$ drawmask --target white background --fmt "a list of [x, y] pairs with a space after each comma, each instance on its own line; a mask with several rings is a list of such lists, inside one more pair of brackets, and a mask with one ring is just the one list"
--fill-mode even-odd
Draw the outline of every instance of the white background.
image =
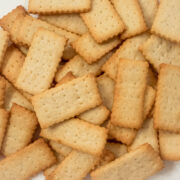
[[[165, 168], [158, 174], [148, 179], [151, 180], [180, 180], [180, 161], [178, 162], [165, 162]], [[29, 0], [0, 0], [0, 18], [6, 14], [18, 5], [22, 5], [26, 7], [27, 7], [28, 1]], [[34, 180], [43, 180], [45, 179], [43, 175], [41, 174], [39, 174], [39, 175], [31, 179]], [[90, 178], [86, 178], [86, 180], [90, 180]]]

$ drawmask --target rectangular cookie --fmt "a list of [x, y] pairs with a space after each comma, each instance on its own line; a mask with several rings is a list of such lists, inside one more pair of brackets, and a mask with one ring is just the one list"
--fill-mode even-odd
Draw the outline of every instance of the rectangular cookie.
[[0, 30], [0, 40], [1, 38], [0, 45], [0, 67], [2, 65], [5, 53], [8, 46], [9, 40], [9, 36], [8, 32], [1, 29]]
[[114, 88], [115, 82], [105, 74], [102, 75], [98, 77], [97, 78], [97, 82], [99, 90], [99, 92], [100, 94], [104, 105], [110, 110], [112, 109], [114, 94]]
[[159, 171], [163, 168], [163, 162], [158, 155], [149, 144], [144, 144], [138, 148], [113, 161], [106, 165], [96, 170], [91, 173], [92, 180], [111, 180], [109, 179], [117, 180], [121, 179], [136, 180], [143, 180], [153, 175]]
[[159, 133], [159, 142], [160, 150], [160, 154], [162, 158], [162, 159], [172, 161], [179, 161], [180, 159], [180, 134], [171, 133], [169, 132], [160, 130]]
[[85, 13], [81, 13], [81, 16], [88, 28], [91, 34], [95, 40], [99, 43], [101, 43], [116, 36], [124, 31], [125, 27], [124, 24], [116, 11], [109, 0], [93, 0], [92, 2], [92, 6], [90, 11]]
[[0, 161], [0, 179], [7, 180], [14, 179], [14, 177], [18, 177], [18, 180], [23, 180], [28, 179], [45, 169], [52, 165], [56, 162], [56, 159], [53, 153], [45, 142], [41, 138], [33, 143], [19, 151], [15, 153]]
[[60, 36], [53, 32], [43, 29], [39, 29], [35, 34], [30, 47], [24, 63], [16, 82], [16, 86], [28, 93], [33, 94], [41, 93], [49, 88], [52, 82], [59, 63], [61, 59], [63, 53], [66, 40], [65, 38]]
[[34, 96], [32, 99], [32, 103], [40, 124], [41, 128], [46, 128], [52, 125], [63, 121], [78, 115], [84, 112], [101, 104], [102, 102], [98, 90], [95, 77], [91, 74], [87, 75], [79, 78], [77, 78], [58, 87], [53, 88], [42, 93]]
[[[110, 135], [118, 141], [120, 141], [125, 144], [130, 145], [133, 141], [136, 136], [138, 130], [127, 128], [120, 127], [113, 125], [110, 121], [108, 125], [109, 135]], [[145, 120], [146, 116], [147, 117], [150, 111], [151, 110], [154, 103], [155, 97], [155, 91], [152, 87], [148, 86], [147, 86], [144, 99], [144, 111], [143, 109], [144, 115], [143, 114]]]
[[6, 15], [1, 18], [0, 21], [0, 26], [5, 30], [9, 32], [10, 32], [10, 31], [12, 27], [12, 26], [16, 20], [17, 18], [17, 17], [21, 16], [25, 16], [27, 13], [23, 6], [18, 6]]
[[160, 66], [162, 63], [175, 65], [180, 66], [180, 61], [179, 63], [180, 55], [180, 45], [176, 43], [166, 40], [155, 35], [151, 35], [151, 36], [143, 45], [140, 49], [142, 52], [144, 56], [154, 68], [158, 73]]
[[123, 144], [115, 142], [107, 142], [106, 147], [105, 145], [105, 149], [109, 150], [110, 151], [114, 153], [112, 154], [114, 154], [116, 158], [118, 158], [123, 155], [127, 153], [128, 151], [127, 150], [127, 146]]
[[103, 105], [99, 105], [101, 106], [98, 106], [94, 108], [84, 112], [79, 115], [78, 118], [82, 119], [83, 120], [93, 124], [98, 125], [102, 124], [106, 119], [107, 121], [108, 115], [109, 117], [110, 111]]
[[126, 128], [132, 128], [139, 129], [142, 125], [144, 119], [143, 117], [144, 101], [147, 79], [148, 67], [148, 63], [144, 61], [134, 61], [125, 59], [121, 59], [118, 66], [118, 70], [115, 88], [113, 107], [112, 106], [111, 122], [115, 125]]
[[2, 77], [0, 75], [0, 108], [3, 108], [5, 104], [5, 99], [6, 85], [6, 80]]
[[148, 28], [150, 29], [153, 23], [158, 7], [158, 2], [159, 4], [158, 0], [139, 0], [139, 3], [142, 10], [145, 22]]
[[1, 149], [4, 137], [6, 130], [7, 125], [8, 123], [8, 119], [9, 115], [8, 112], [1, 108], [0, 109], [0, 149]]
[[162, 64], [160, 67], [158, 83], [157, 88], [157, 93], [155, 106], [154, 119], [154, 124], [155, 128], [162, 130], [164, 130], [176, 133], [180, 133], [180, 123], [179, 118], [180, 110], [179, 106], [180, 100], [180, 67], [171, 65]]
[[100, 74], [101, 72], [101, 68], [103, 65], [109, 58], [112, 54], [111, 52], [104, 56], [96, 62], [92, 64], [88, 64], [83, 58], [78, 55], [77, 55], [66, 63], [62, 68], [58, 69], [55, 77], [55, 81], [58, 82], [69, 72], [72, 72], [73, 75], [77, 77], [79, 77], [85, 75], [89, 73], [93, 73], [95, 76]]
[[180, 35], [179, 31], [180, 27], [180, 17], [179, 13], [180, 5], [180, 1], [178, 0], [163, 0], [161, 1], [157, 12], [151, 29], [151, 32], [156, 34], [162, 37], [171, 41], [179, 43], [180, 41]]
[[38, 0], [29, 0], [28, 8], [28, 12], [38, 14], [51, 14], [74, 13], [84, 12], [88, 11], [91, 7], [91, 0], [63, 0], [59, 1], [55, 0], [42, 0], [44, 1]]
[[65, 121], [55, 126], [44, 129], [41, 129], [41, 131], [40, 136], [52, 140], [57, 141], [65, 145], [77, 150], [89, 153], [95, 155], [99, 155], [101, 154], [106, 142], [107, 135], [107, 131], [105, 128], [97, 126], [81, 120], [79, 119], [72, 119]]
[[72, 44], [73, 47], [80, 56], [84, 58], [87, 62], [87, 63], [91, 64], [97, 61], [103, 56], [114, 48], [119, 45], [121, 41], [119, 37], [116, 37], [106, 42], [99, 44], [98, 44], [88, 32], [80, 37], [75, 41]]
[[[28, 15], [26, 15], [23, 19], [22, 23], [20, 25], [20, 29], [18, 33], [18, 37], [19, 43], [25, 45], [30, 46], [35, 32], [40, 28], [43, 28], [56, 33], [61, 36], [63, 36], [68, 40], [63, 56], [64, 59], [70, 59], [75, 55], [75, 51], [72, 49], [71, 44], [74, 41], [79, 37], [79, 35], [69, 32], [63, 29], [57, 27], [46, 22]], [[15, 27], [12, 27], [12, 32], [14, 28]], [[18, 22], [18, 17], [16, 21]]]
[[16, 104], [13, 104], [12, 108], [11, 108], [9, 120], [6, 132], [4, 138], [2, 147], [1, 152], [4, 154], [2, 155], [8, 156], [11, 154], [16, 152], [28, 145], [31, 141], [35, 131], [38, 124], [38, 121], [36, 117], [35, 113], [23, 107]]
[[138, 34], [140, 34], [146, 31], [147, 29], [146, 23], [145, 23], [142, 11], [138, 0], [111, 0], [117, 12], [121, 18], [124, 23], [126, 28], [124, 32], [121, 35], [121, 39], [126, 39], [130, 37], [134, 36]]
[[71, 32], [81, 35], [87, 32], [88, 30], [82, 19], [79, 14], [72, 13], [70, 14], [66, 14], [50, 15], [40, 15], [39, 18], [40, 19], [45, 21], [60, 28], [64, 29]]
[[15, 84], [16, 81], [19, 74], [21, 68], [22, 68], [25, 58], [25, 57], [14, 45], [10, 45], [12, 46], [9, 46], [6, 52], [3, 63], [2, 64], [1, 72], [3, 76], [4, 75], [8, 81], [9, 81], [13, 84]]
[[133, 142], [129, 148], [129, 150], [133, 150], [137, 148], [143, 144], [147, 143], [151, 145], [157, 153], [158, 152], [159, 152], [158, 138], [157, 131], [154, 129], [153, 124], [153, 119], [151, 118], [149, 119], [148, 119], [144, 122], [143, 126], [138, 132]]
[[114, 80], [116, 80], [117, 69], [119, 61], [119, 60], [123, 58], [133, 60], [145, 60], [144, 56], [142, 54], [139, 50], [139, 47], [148, 39], [149, 35], [146, 33], [139, 35], [126, 40], [122, 44], [117, 50], [109, 59], [103, 66], [102, 69], [106, 74]]
[[[99, 125], [103, 123], [108, 117], [110, 113], [108, 109], [103, 105], [99, 105], [101, 106], [98, 106], [82, 113], [77, 117], [85, 121], [89, 122], [93, 124]], [[67, 83], [67, 82], [72, 80], [75, 79], [75, 78], [71, 72], [70, 72], [66, 74], [67, 75], [63, 77], [65, 78], [62, 78], [56, 86], [56, 87], [63, 84], [63, 83]]]
[[86, 174], [87, 175], [97, 162], [98, 157], [85, 153], [81, 152], [73, 151], [62, 161], [55, 170], [49, 177], [49, 179], [54, 180], [56, 180], [60, 178], [62, 180], [79, 180], [85, 178]]
[[7, 111], [9, 111], [10, 110], [13, 103], [15, 103], [28, 109], [32, 111], [33, 111], [33, 107], [30, 101], [26, 98], [11, 84], [6, 80], [6, 86], [5, 95], [4, 106]]
[[71, 153], [73, 149], [72, 148], [62, 144], [56, 141], [50, 140], [50, 142], [49, 143], [53, 150], [57, 151], [56, 152], [61, 154], [65, 157]]

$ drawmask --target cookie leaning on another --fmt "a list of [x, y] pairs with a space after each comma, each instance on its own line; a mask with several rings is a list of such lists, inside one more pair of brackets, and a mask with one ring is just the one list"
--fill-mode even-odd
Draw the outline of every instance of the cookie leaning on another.
[[121, 59], [118, 66], [118, 70], [115, 88], [114, 99], [112, 110], [111, 119], [111, 123], [118, 126], [126, 128], [133, 128], [137, 129], [141, 128], [144, 119], [143, 115], [144, 103], [146, 87], [147, 80], [148, 66], [149, 66], [147, 62], [143, 61], [134, 61], [125, 59]]
[[87, 63], [91, 64], [98, 61], [101, 58], [110, 51], [114, 48], [119, 45], [121, 41], [119, 37], [114, 37], [116, 38], [110, 39], [110, 40], [103, 43], [99, 44], [95, 41], [89, 33], [87, 33], [83, 35], [75, 41], [74, 41], [72, 45], [73, 47], [80, 56], [84, 58], [87, 62]]
[[33, 39], [24, 63], [16, 82], [16, 86], [28, 93], [32, 94], [36, 94], [44, 91], [48, 89], [50, 86], [52, 82], [59, 63], [60, 63], [63, 53], [66, 42], [66, 39], [53, 32], [43, 29], [39, 29], [34, 35]]
[[95, 77], [91, 74], [84, 76], [77, 78], [58, 87], [53, 88], [46, 91], [40, 94], [36, 95], [32, 98], [32, 102], [41, 127], [46, 128], [53, 125], [54, 124], [58, 123], [78, 115], [84, 112], [101, 104], [102, 102], [98, 90]]
[[72, 151], [57, 167], [49, 176], [48, 180], [58, 180], [59, 178], [62, 180], [78, 180], [82, 179], [87, 175], [97, 162], [98, 161], [98, 157], [85, 153], [82, 152]]
[[97, 156], [101, 155], [105, 145], [107, 137], [107, 131], [106, 129], [92, 124], [76, 118], [77, 119], [73, 119], [67, 120], [55, 126], [50, 127], [45, 129], [41, 129], [40, 137], [41, 136], [45, 138], [59, 142], [74, 149], [92, 154]]
[[35, 131], [37, 127], [38, 122], [36, 116], [34, 112], [32, 112], [25, 108], [16, 104], [13, 104], [12, 109], [11, 107], [10, 115], [9, 119], [8, 124], [4, 138], [1, 152], [2, 152], [3, 155], [8, 156], [13, 153], [14, 153], [23, 148], [27, 146], [31, 141]]
[[14, 179], [14, 177], [18, 177], [19, 180], [29, 179], [30, 178], [45, 169], [52, 165], [56, 162], [56, 159], [53, 153], [43, 139], [40, 139], [21, 150], [15, 153], [0, 161], [0, 179], [7, 180]]
[[119, 158], [100, 168], [96, 170], [91, 173], [92, 180], [111, 180], [109, 179], [117, 180], [121, 179], [138, 180], [143, 180], [151, 176], [162, 169], [163, 167], [163, 163], [159, 156], [153, 149], [150, 145], [146, 144], [144, 144], [138, 148], [128, 153], [127, 153]]
[[114, 37], [123, 32], [125, 28], [124, 24], [116, 11], [109, 0], [93, 0], [92, 2], [92, 6], [90, 11], [86, 13], [81, 13], [81, 16], [88, 28], [90, 33], [92, 36], [96, 41], [96, 42], [101, 43], [106, 41]]

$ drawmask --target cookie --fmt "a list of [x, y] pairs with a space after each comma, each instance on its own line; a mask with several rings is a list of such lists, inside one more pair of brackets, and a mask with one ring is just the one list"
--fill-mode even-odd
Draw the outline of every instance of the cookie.
[[19, 180], [29, 179], [30, 178], [45, 169], [52, 165], [56, 162], [56, 159], [53, 153], [45, 142], [41, 138], [33, 143], [21, 150], [13, 154], [2, 160], [1, 159], [0, 166], [0, 178], [4, 180], [7, 180], [14, 179], [14, 177], [18, 177]]
[[39, 121], [40, 125], [42, 128], [46, 128], [52, 125], [63, 121], [78, 115], [84, 112], [101, 104], [102, 102], [98, 90], [96, 83], [95, 77], [91, 74], [84, 76], [77, 78], [58, 87], [53, 88], [46, 91], [40, 94], [33, 96], [32, 101], [33, 106]]
[[102, 167], [96, 170], [91, 173], [92, 180], [107, 180], [111, 179], [116, 180], [122, 179], [137, 180], [141, 180], [146, 179], [159, 171], [163, 168], [163, 163], [159, 156], [153, 149], [150, 145], [146, 144], [144, 144], [138, 148], [133, 151], [132, 151]]
[[71, 119], [63, 122], [55, 126], [44, 129], [41, 129], [41, 131], [40, 136], [52, 140], [57, 141], [61, 143], [74, 149], [95, 155], [100, 156], [104, 148], [106, 141], [107, 135], [107, 131], [105, 128], [97, 126], [79, 119]]
[[81, 16], [88, 28], [92, 36], [96, 41], [96, 42], [101, 43], [116, 36], [124, 31], [125, 27], [124, 24], [121, 19], [109, 0], [93, 0], [92, 2], [92, 6], [90, 11], [85, 13], [81, 13]]
[[179, 43], [180, 41], [180, 36], [179, 32], [180, 26], [180, 16], [178, 12], [179, 12], [180, 6], [180, 1], [178, 0], [170, 0], [172, 1], [166, 0], [162, 0], [164, 1], [161, 1], [157, 12], [151, 29], [151, 32], [156, 34], [162, 37], [171, 41]]

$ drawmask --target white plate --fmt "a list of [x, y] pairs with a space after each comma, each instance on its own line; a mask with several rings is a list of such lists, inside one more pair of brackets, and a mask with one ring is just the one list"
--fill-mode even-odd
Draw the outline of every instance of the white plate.
[[[176, 162], [167, 162], [166, 160], [165, 164], [165, 168], [158, 174], [148, 179], [151, 180], [180, 180], [180, 161]], [[22, 5], [26, 7], [27, 7], [28, 1], [29, 0], [0, 0], [0, 18], [6, 14], [18, 5]], [[45, 179], [43, 175], [41, 174], [40, 174], [35, 177], [31, 179], [34, 180], [43, 180]], [[88, 177], [84, 179], [86, 180], [90, 180], [90, 177]]]

